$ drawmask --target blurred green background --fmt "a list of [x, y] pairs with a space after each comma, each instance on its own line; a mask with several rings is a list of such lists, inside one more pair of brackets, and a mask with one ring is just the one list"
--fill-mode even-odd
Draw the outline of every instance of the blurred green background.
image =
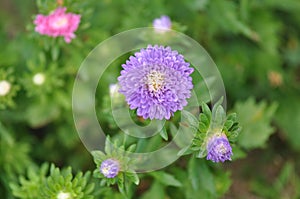
[[[82, 19], [74, 40], [69, 44], [34, 33], [33, 21], [37, 13], [47, 14], [57, 6], [56, 1], [2, 0], [0, 4], [0, 80], [5, 79], [11, 83], [11, 90], [9, 94], [0, 98], [0, 198], [14, 198], [9, 183], [18, 181], [19, 176], [26, 173], [27, 168], [39, 166], [44, 162], [52, 162], [61, 167], [71, 166], [75, 172], [95, 169], [90, 155], [80, 142], [73, 123], [71, 101], [72, 88], [77, 70], [88, 53], [100, 42], [119, 32], [134, 28], [151, 26], [153, 20], [163, 15], [169, 15], [176, 29], [180, 30], [203, 45], [219, 68], [226, 88], [229, 112], [236, 112], [240, 123], [243, 128], [237, 143], [240, 149], [234, 152], [236, 156], [233, 161], [216, 167], [210, 164], [202, 169], [212, 170], [211, 174], [203, 177], [203, 189], [193, 192], [187, 189], [170, 187], [158, 188], [153, 177], [145, 177], [136, 191], [136, 198], [150, 198], [151, 194], [162, 191], [161, 198], [194, 198], [193, 193], [199, 194], [199, 198], [210, 198], [207, 193], [212, 192], [209, 183], [213, 181], [220, 194], [213, 196], [219, 198], [300, 198], [300, 32], [300, 0], [180, 0], [176, 1], [158, 0], [119, 1], [107, 0], [100, 1], [92, 0], [88, 1], [64, 0], [64, 6], [68, 7], [68, 11], [82, 14]], [[177, 163], [166, 168], [179, 180], [183, 175], [187, 159], [182, 157]], [[105, 105], [110, 81], [108, 77], [107, 84], [97, 93], [99, 110], [105, 111]], [[38, 73], [43, 73], [46, 78], [44, 85], [39, 87], [32, 83], [32, 77]], [[114, 129], [109, 118], [103, 118], [107, 130]], [[113, 64], [120, 65], [125, 58]], [[218, 175], [219, 169], [223, 169], [223, 174]], [[120, 71], [112, 71], [115, 75]]]

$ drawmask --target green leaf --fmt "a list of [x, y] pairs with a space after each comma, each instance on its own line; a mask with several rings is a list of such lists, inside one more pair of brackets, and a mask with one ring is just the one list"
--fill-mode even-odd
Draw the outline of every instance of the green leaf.
[[204, 126], [209, 126], [210, 122], [210, 120], [207, 115], [206, 115], [202, 113], [200, 113], [199, 118], [200, 122], [204, 124], [206, 125]]
[[142, 195], [141, 199], [164, 199], [166, 198], [164, 190], [164, 188], [159, 182], [155, 181], [152, 185], [151, 188]]
[[130, 152], [134, 152], [136, 149], [137, 145], [135, 144], [133, 144], [129, 146], [126, 151]]
[[210, 128], [213, 129], [222, 129], [226, 118], [226, 114], [222, 106], [221, 105], [217, 105], [217, 107], [214, 107], [212, 113], [212, 119]]
[[126, 172], [126, 174], [125, 174], [127, 178], [129, 178], [130, 181], [137, 185], [139, 185], [140, 180], [139, 179], [138, 175], [133, 171], [131, 172]]
[[214, 177], [206, 163], [205, 160], [201, 159], [192, 158], [189, 160], [188, 167], [188, 177], [194, 190], [203, 191], [204, 191], [205, 195], [209, 195], [212, 196], [216, 194], [216, 191]]
[[109, 155], [111, 155], [112, 151], [113, 144], [112, 143], [109, 136], [107, 136], [105, 142], [105, 149], [104, 149], [106, 154]]
[[97, 165], [98, 166], [100, 165], [102, 161], [106, 159], [106, 158], [105, 154], [101, 151], [92, 151], [91, 153], [94, 159], [94, 161]]
[[263, 101], [259, 103], [256, 103], [253, 98], [249, 98], [246, 102], [237, 102], [233, 110], [239, 115], [239, 122], [243, 127], [241, 132], [238, 138], [238, 144], [247, 149], [252, 149], [258, 147], [264, 147], [270, 135], [274, 132], [274, 128], [270, 124], [278, 104], [274, 103], [269, 106]]
[[189, 123], [190, 127], [197, 129], [197, 128], [199, 124], [199, 122], [195, 116], [189, 112], [184, 110], [182, 110], [182, 114], [185, 119], [187, 119], [188, 123]]
[[293, 149], [300, 151], [300, 141], [299, 143], [300, 137], [300, 109], [299, 96], [294, 94], [289, 94], [289, 98], [282, 97], [279, 102], [281, 106], [279, 108], [275, 117], [276, 124], [278, 124], [281, 131], [280, 131], [290, 144]]
[[207, 116], [208, 121], [211, 121], [211, 118], [212, 114], [210, 109], [206, 103], [202, 103], [201, 108], [204, 115], [205, 113], [206, 118]]
[[175, 178], [173, 175], [166, 173], [162, 171], [157, 171], [159, 172], [154, 172], [149, 174], [152, 176], [158, 181], [162, 184], [168, 186], [173, 186], [178, 187], [182, 186], [181, 182], [180, 182], [176, 179]]
[[58, 57], [59, 57], [60, 49], [57, 45], [53, 46], [51, 49], [51, 53], [52, 59], [53, 61], [57, 61]]
[[166, 126], [164, 126], [159, 133], [160, 133], [160, 136], [166, 141], [168, 141], [168, 136], [167, 131], [165, 127]]

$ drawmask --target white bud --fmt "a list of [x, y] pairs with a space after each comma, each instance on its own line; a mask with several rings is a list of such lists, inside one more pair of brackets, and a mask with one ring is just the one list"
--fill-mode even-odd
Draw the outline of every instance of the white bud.
[[0, 96], [4, 96], [8, 94], [11, 88], [11, 84], [7, 81], [6, 80], [2, 80], [1, 82], [0, 80]]
[[71, 197], [70, 193], [61, 192], [57, 195], [57, 199], [71, 199]]
[[118, 84], [110, 84], [109, 87], [110, 96], [112, 97], [118, 94], [119, 86]]
[[45, 75], [41, 73], [38, 73], [33, 76], [33, 80], [34, 84], [38, 85], [42, 85], [44, 83], [45, 79]]

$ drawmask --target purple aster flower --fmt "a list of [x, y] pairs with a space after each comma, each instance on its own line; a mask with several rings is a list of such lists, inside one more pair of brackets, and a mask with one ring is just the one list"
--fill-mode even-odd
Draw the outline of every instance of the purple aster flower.
[[232, 150], [232, 149], [226, 136], [223, 132], [222, 134], [215, 134], [211, 137], [209, 139], [207, 145], [207, 152], [208, 152], [207, 156], [207, 160], [211, 160], [214, 162], [223, 162], [226, 160], [231, 160], [231, 156], [233, 155]]
[[[172, 24], [170, 18], [167, 16], [164, 15], [159, 18], [154, 19], [153, 23], [153, 27], [159, 32], [165, 32], [169, 30], [170, 29], [171, 29]], [[163, 29], [165, 30], [162, 30]]]
[[118, 161], [113, 159], [107, 159], [102, 162], [100, 167], [100, 171], [105, 177], [109, 178], [113, 178], [117, 176], [120, 170], [120, 165]]
[[120, 88], [119, 92], [125, 95], [126, 100], [132, 110], [137, 108], [137, 115], [141, 116], [145, 119], [149, 118], [152, 119], [168, 119], [178, 110], [182, 110], [187, 104], [187, 100], [191, 95], [191, 89], [193, 88], [192, 79], [190, 76], [194, 69], [189, 67], [189, 63], [185, 62], [184, 57], [176, 51], [172, 51], [170, 47], [156, 46], [158, 45], [153, 46], [149, 45], [146, 49], [142, 49], [133, 56], [130, 57], [122, 66], [124, 70], [121, 71], [121, 76], [118, 77]]

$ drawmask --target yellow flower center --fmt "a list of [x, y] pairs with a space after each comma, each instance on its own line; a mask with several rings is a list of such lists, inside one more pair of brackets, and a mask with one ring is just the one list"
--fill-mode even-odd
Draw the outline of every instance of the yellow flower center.
[[54, 29], [65, 27], [67, 25], [68, 21], [66, 17], [60, 17], [51, 24], [53, 28], [56, 28]]
[[108, 175], [109, 173], [109, 167], [105, 167], [101, 169], [103, 170], [102, 171], [103, 175]]
[[163, 73], [156, 71], [151, 71], [147, 76], [146, 85], [147, 83], [149, 91], [154, 92], [156, 92], [160, 90], [164, 85], [164, 81], [165, 77]]

